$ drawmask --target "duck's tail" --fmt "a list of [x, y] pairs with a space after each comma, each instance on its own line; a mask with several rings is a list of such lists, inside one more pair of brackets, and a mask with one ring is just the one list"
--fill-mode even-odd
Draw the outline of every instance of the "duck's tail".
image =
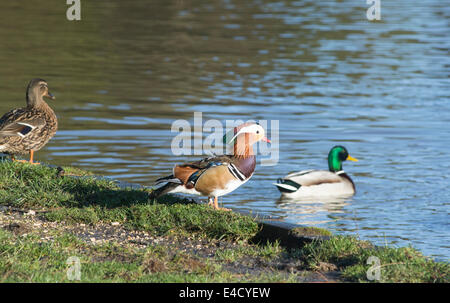
[[277, 183], [273, 183], [278, 189], [281, 193], [292, 193], [297, 191], [301, 186], [301, 185], [293, 181], [292, 180], [279, 178], [277, 181]]
[[160, 178], [155, 181], [155, 184], [159, 184], [165, 182], [166, 182], [166, 184], [158, 188], [153, 190], [149, 195], [149, 199], [151, 200], [156, 199], [161, 196], [166, 194], [169, 193], [182, 184], [180, 180], [176, 178], [172, 175]]

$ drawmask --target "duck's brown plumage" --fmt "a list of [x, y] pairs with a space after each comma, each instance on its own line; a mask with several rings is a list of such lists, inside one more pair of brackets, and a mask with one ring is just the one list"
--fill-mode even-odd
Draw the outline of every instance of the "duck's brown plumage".
[[255, 169], [256, 163], [256, 159], [254, 155], [250, 155], [246, 157], [236, 157], [232, 155], [222, 155], [224, 156], [219, 156], [207, 158], [197, 161], [175, 166], [173, 176], [180, 180], [187, 188], [194, 188], [203, 194], [208, 196], [216, 189], [225, 189], [228, 182], [234, 178], [241, 178], [242, 181], [251, 177]]
[[[255, 169], [256, 163], [256, 158], [253, 152], [252, 145], [260, 140], [267, 140], [264, 136], [264, 130], [259, 126], [247, 129], [242, 133], [238, 133], [242, 128], [253, 125], [248, 123], [242, 125], [234, 130], [236, 137], [234, 143], [234, 154], [230, 155], [216, 156], [202, 159], [198, 161], [181, 164], [174, 167], [172, 175], [158, 179], [156, 183], [167, 182], [165, 185], [155, 190], [151, 193], [150, 198], [156, 198], [167, 193], [188, 191], [190, 193], [199, 194], [214, 198], [214, 207], [218, 209], [217, 202], [217, 197], [230, 192], [250, 179]], [[256, 133], [248, 133], [253, 130]]]
[[41, 79], [34, 79], [30, 81], [27, 90], [27, 106], [22, 108], [15, 109], [3, 115], [0, 119], [0, 152], [8, 153], [12, 155], [17, 154], [25, 154], [40, 150], [54, 135], [57, 129], [57, 118], [54, 112], [43, 99], [44, 96], [54, 98], [48, 91], [48, 87], [46, 81]]

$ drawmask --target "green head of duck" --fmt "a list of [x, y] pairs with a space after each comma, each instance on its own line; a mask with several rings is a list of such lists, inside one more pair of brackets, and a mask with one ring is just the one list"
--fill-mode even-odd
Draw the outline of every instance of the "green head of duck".
[[347, 160], [354, 161], [358, 161], [357, 159], [350, 156], [346, 148], [342, 146], [334, 146], [330, 151], [328, 155], [328, 160], [329, 170], [332, 172], [337, 172], [342, 170], [342, 162], [346, 161]]

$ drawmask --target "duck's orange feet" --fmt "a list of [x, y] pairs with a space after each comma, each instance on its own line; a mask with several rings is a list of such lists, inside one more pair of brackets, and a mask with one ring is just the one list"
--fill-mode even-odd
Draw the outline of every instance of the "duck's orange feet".
[[215, 210], [230, 211], [231, 211], [231, 209], [220, 207], [218, 205], [218, 198], [216, 197], [214, 198], [214, 202], [213, 206]]
[[36, 165], [40, 165], [40, 163], [38, 162], [33, 162], [26, 160], [19, 160], [13, 159], [13, 162], [27, 163], [29, 164]]
[[26, 160], [22, 160], [12, 159], [13, 162], [27, 163], [30, 162]]
[[30, 158], [29, 163], [34, 165], [38, 165], [40, 164], [39, 162], [35, 162], [33, 161], [34, 155], [34, 151], [32, 150], [30, 150]]
[[14, 158], [16, 157], [12, 156], [11, 159], [14, 162], [26, 163], [34, 165], [40, 165], [40, 163], [38, 162], [34, 162], [33, 160], [34, 152], [32, 149], [30, 152], [30, 159], [29, 161], [25, 160], [18, 160]]

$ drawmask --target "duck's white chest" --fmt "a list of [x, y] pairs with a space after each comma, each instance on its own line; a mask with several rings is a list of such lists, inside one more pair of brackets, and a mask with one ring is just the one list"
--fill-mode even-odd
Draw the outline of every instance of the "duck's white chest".
[[211, 196], [215, 197], [219, 197], [227, 194], [232, 192], [236, 189], [241, 186], [248, 181], [251, 177], [250, 175], [250, 177], [242, 181], [238, 179], [234, 179], [228, 182], [224, 188], [214, 190], [211, 194]]

